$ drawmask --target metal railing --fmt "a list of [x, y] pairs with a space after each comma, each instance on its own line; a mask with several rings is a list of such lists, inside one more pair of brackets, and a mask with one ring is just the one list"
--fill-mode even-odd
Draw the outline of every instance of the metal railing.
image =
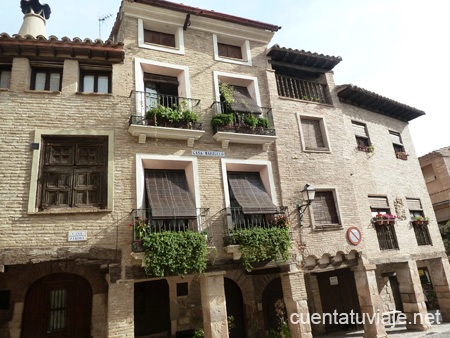
[[[223, 126], [214, 126], [214, 133], [219, 131], [226, 132], [263, 135], [276, 136], [274, 127], [273, 129], [274, 122], [273, 124], [272, 108], [256, 107], [249, 107], [250, 111], [246, 112], [236, 111], [231, 108], [223, 102], [214, 102], [212, 105], [214, 114], [233, 114], [233, 120], [231, 124]], [[267, 118], [270, 127], [266, 128], [261, 126], [251, 127], [244, 122], [249, 115], [253, 115], [257, 118]]]
[[[146, 114], [150, 109], [159, 107], [160, 106], [170, 108], [174, 111], [181, 113], [189, 110], [198, 114], [201, 112], [201, 106], [200, 104], [201, 100], [170, 95], [150, 93], [135, 91], [130, 92], [131, 105], [132, 109], [130, 116], [129, 124], [152, 125], [152, 121], [147, 121]], [[191, 129], [201, 129], [201, 123], [193, 123], [195, 126]], [[182, 128], [183, 127], [174, 125], [173, 127], [178, 127]]]
[[206, 227], [206, 221], [209, 216], [209, 208], [196, 208], [196, 217], [182, 217], [156, 218], [152, 217], [152, 208], [148, 208], [144, 209], [133, 209], [131, 213], [131, 222], [129, 225], [133, 233], [132, 242], [133, 251], [140, 251], [136, 249], [136, 242], [140, 241], [145, 234], [149, 233], [167, 231], [172, 231], [181, 232], [187, 231], [202, 232]]
[[325, 84], [303, 80], [297, 78], [276, 74], [276, 79], [278, 91], [278, 96], [304, 100], [314, 102], [332, 104], [331, 99], [328, 92], [327, 87]]

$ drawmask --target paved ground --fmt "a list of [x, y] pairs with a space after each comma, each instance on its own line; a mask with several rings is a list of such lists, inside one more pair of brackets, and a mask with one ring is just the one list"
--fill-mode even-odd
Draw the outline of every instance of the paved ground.
[[[385, 327], [389, 338], [419, 338], [423, 337], [440, 338], [450, 338], [450, 323], [442, 323], [438, 324], [434, 323], [431, 329], [426, 331], [412, 331], [406, 329], [406, 324], [396, 324], [395, 327]], [[331, 332], [327, 334], [313, 337], [317, 338], [362, 338], [364, 333], [363, 330], [353, 330], [349, 331]]]

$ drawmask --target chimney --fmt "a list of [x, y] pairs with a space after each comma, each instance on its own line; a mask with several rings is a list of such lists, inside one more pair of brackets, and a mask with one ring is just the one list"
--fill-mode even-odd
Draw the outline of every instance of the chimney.
[[39, 0], [21, 0], [20, 5], [23, 13], [25, 14], [23, 22], [18, 35], [26, 36], [24, 35], [31, 35], [34, 37], [41, 35], [46, 37], [46, 20], [49, 19], [51, 12], [50, 6], [46, 4], [41, 5]]

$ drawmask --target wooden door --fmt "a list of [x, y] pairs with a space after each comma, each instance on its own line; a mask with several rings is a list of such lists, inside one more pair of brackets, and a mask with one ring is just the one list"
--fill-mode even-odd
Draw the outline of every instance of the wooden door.
[[167, 281], [163, 279], [154, 281], [138, 283], [135, 283], [134, 290], [134, 315], [135, 335], [136, 337], [165, 332], [169, 336], [171, 331], [170, 320], [170, 311], [169, 288]]
[[232, 325], [229, 328], [229, 338], [246, 338], [245, 322], [244, 315], [243, 300], [242, 293], [238, 285], [232, 280], [228, 278], [224, 278], [224, 285], [226, 301], [227, 317], [230, 325], [230, 315], [233, 319], [231, 321]]
[[[354, 313], [360, 313], [359, 301], [357, 294], [356, 285], [353, 272], [348, 269], [341, 269], [317, 274], [317, 278], [322, 306], [323, 313], [330, 313], [332, 317], [335, 310], [338, 314], [337, 318], [339, 318], [339, 314], [346, 313], [350, 314], [352, 309]], [[329, 331], [343, 329], [351, 327], [351, 324], [341, 324], [332, 322], [327, 318], [325, 325], [326, 330]], [[350, 315], [348, 317], [350, 322]]]
[[92, 290], [89, 283], [83, 278], [73, 274], [61, 273], [59, 274], [51, 274], [35, 282], [30, 288], [27, 293], [25, 304], [22, 326], [21, 338], [89, 338], [90, 336], [92, 301]]

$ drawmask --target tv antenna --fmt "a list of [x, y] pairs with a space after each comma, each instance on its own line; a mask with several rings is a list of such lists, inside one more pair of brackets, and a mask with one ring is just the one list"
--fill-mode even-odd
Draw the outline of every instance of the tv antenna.
[[104, 15], [99, 17], [98, 19], [99, 23], [99, 37], [101, 40], [101, 24], [102, 24], [108, 19], [113, 16], [111, 15], [113, 14], [107, 14], [109, 15]]

